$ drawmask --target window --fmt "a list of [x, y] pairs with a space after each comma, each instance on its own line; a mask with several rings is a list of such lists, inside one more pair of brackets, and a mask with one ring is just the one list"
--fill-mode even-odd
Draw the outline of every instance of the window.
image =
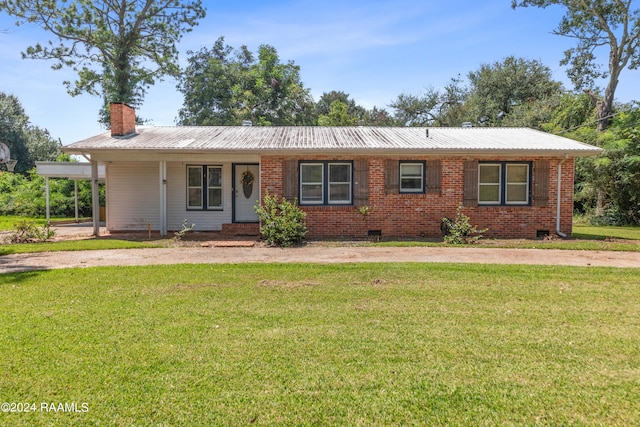
[[187, 166], [187, 209], [192, 210], [222, 210], [222, 166]]
[[400, 162], [399, 166], [400, 180], [400, 185], [399, 189], [401, 193], [424, 193], [424, 163], [422, 162], [417, 163], [405, 162]]
[[478, 204], [519, 205], [529, 205], [530, 168], [530, 163], [513, 163], [502, 162], [498, 163], [482, 163], [478, 165]]
[[305, 205], [348, 204], [352, 204], [352, 162], [300, 162], [300, 204]]

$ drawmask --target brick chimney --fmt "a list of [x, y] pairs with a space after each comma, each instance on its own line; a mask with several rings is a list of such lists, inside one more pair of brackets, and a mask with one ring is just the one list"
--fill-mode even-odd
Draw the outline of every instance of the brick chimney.
[[110, 116], [111, 136], [124, 136], [135, 133], [135, 109], [124, 103], [110, 103]]

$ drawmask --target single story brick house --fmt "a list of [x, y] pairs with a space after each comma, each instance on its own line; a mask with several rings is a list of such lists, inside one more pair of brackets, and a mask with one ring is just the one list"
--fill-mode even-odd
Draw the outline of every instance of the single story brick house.
[[135, 111], [125, 104], [112, 104], [112, 130], [64, 147], [66, 153], [89, 156], [96, 172], [98, 163], [104, 163], [106, 172], [107, 226], [108, 231], [154, 230], [166, 235], [169, 230], [179, 230], [185, 219], [201, 231], [218, 230], [229, 234], [258, 233], [259, 226], [254, 207], [266, 192], [293, 200], [306, 212], [310, 238], [360, 238], [373, 234], [391, 237], [441, 237], [441, 218], [454, 216], [459, 203], [474, 225], [489, 229], [485, 236], [508, 238], [535, 238], [545, 234], [570, 235], [572, 228], [574, 161], [575, 157], [599, 155], [599, 148], [547, 133], [524, 128], [395, 128], [373, 127], [135, 127]]

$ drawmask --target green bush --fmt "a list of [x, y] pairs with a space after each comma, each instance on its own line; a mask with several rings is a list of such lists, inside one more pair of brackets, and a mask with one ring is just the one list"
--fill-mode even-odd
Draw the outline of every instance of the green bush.
[[263, 205], [256, 205], [255, 210], [259, 217], [261, 222], [260, 231], [267, 244], [286, 247], [299, 243], [303, 240], [308, 230], [305, 221], [306, 213], [297, 207], [297, 200], [292, 203], [283, 198], [279, 202], [277, 195], [271, 197], [267, 191], [263, 199]]
[[450, 244], [469, 244], [477, 242], [488, 229], [478, 229], [477, 226], [471, 225], [469, 217], [462, 212], [462, 206], [460, 203], [456, 210], [456, 215], [454, 220], [447, 218], [442, 218], [443, 227], [443, 231], [445, 231], [444, 242]]
[[[45, 178], [37, 175], [34, 168], [25, 175], [0, 171], [0, 215], [35, 217], [44, 217], [46, 212]], [[74, 186], [73, 180], [59, 178], [61, 179], [50, 179], [50, 212], [52, 217], [75, 217]], [[92, 207], [91, 200], [91, 183], [87, 180], [79, 180], [78, 185], [79, 216], [90, 216]], [[104, 207], [104, 186], [100, 186], [100, 204]]]

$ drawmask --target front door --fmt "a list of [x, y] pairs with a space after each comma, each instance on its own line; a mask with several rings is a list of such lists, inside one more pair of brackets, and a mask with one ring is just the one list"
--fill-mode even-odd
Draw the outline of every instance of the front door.
[[234, 218], [234, 222], [258, 222], [259, 218], [254, 209], [255, 205], [259, 202], [260, 196], [259, 169], [259, 165], [255, 164], [233, 164], [234, 184]]

